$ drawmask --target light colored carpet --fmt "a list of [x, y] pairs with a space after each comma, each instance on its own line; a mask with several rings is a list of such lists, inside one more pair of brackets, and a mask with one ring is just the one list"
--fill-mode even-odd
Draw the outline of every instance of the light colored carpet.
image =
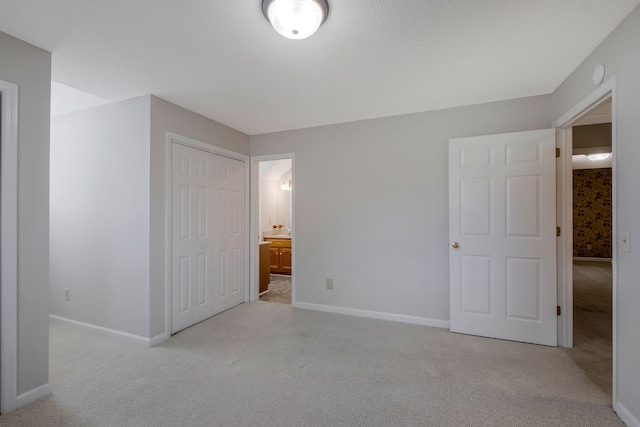
[[0, 417], [0, 424], [11, 426], [607, 426], [623, 425], [611, 409], [606, 395], [578, 368], [563, 349], [452, 334], [448, 330], [296, 309], [286, 305], [258, 301], [241, 305], [183, 331], [158, 347], [149, 349], [59, 324], [51, 324], [51, 378], [55, 393], [13, 413]]

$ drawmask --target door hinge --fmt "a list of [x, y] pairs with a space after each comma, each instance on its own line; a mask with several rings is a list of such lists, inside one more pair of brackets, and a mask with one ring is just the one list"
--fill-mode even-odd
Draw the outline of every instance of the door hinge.
[[560, 154], [561, 152], [559, 147], [556, 147], [556, 158], [559, 158], [560, 156]]
[[559, 317], [562, 313], [561, 312], [561, 307], [559, 306], [557, 306], [557, 314]]
[[560, 227], [556, 227], [556, 236], [561, 236], [561, 229]]

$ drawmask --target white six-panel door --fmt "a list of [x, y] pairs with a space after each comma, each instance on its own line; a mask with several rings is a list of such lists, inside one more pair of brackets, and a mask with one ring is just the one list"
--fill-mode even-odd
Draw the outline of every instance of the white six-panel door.
[[243, 302], [245, 298], [244, 271], [244, 162], [224, 157], [202, 150], [172, 143], [172, 238], [171, 333], [176, 332]]
[[449, 140], [450, 280], [450, 331], [548, 345], [557, 345], [556, 284], [555, 132], [551, 129]]

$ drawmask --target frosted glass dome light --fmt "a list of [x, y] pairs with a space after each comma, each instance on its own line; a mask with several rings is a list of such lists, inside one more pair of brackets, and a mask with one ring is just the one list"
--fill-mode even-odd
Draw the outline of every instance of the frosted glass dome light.
[[595, 154], [591, 154], [587, 155], [587, 158], [592, 161], [599, 161], [608, 159], [611, 155], [611, 153], [593, 153]]
[[263, 13], [276, 31], [285, 37], [292, 39], [303, 39], [308, 37], [315, 33], [322, 23], [325, 21], [328, 14], [328, 4], [326, 0], [262, 0], [262, 5]]

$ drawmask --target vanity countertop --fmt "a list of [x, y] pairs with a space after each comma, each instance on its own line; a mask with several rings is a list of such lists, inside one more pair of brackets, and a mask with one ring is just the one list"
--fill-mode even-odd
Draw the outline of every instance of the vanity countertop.
[[276, 234], [274, 235], [265, 235], [264, 238], [267, 239], [271, 238], [272, 239], [291, 239], [291, 235], [287, 234]]

